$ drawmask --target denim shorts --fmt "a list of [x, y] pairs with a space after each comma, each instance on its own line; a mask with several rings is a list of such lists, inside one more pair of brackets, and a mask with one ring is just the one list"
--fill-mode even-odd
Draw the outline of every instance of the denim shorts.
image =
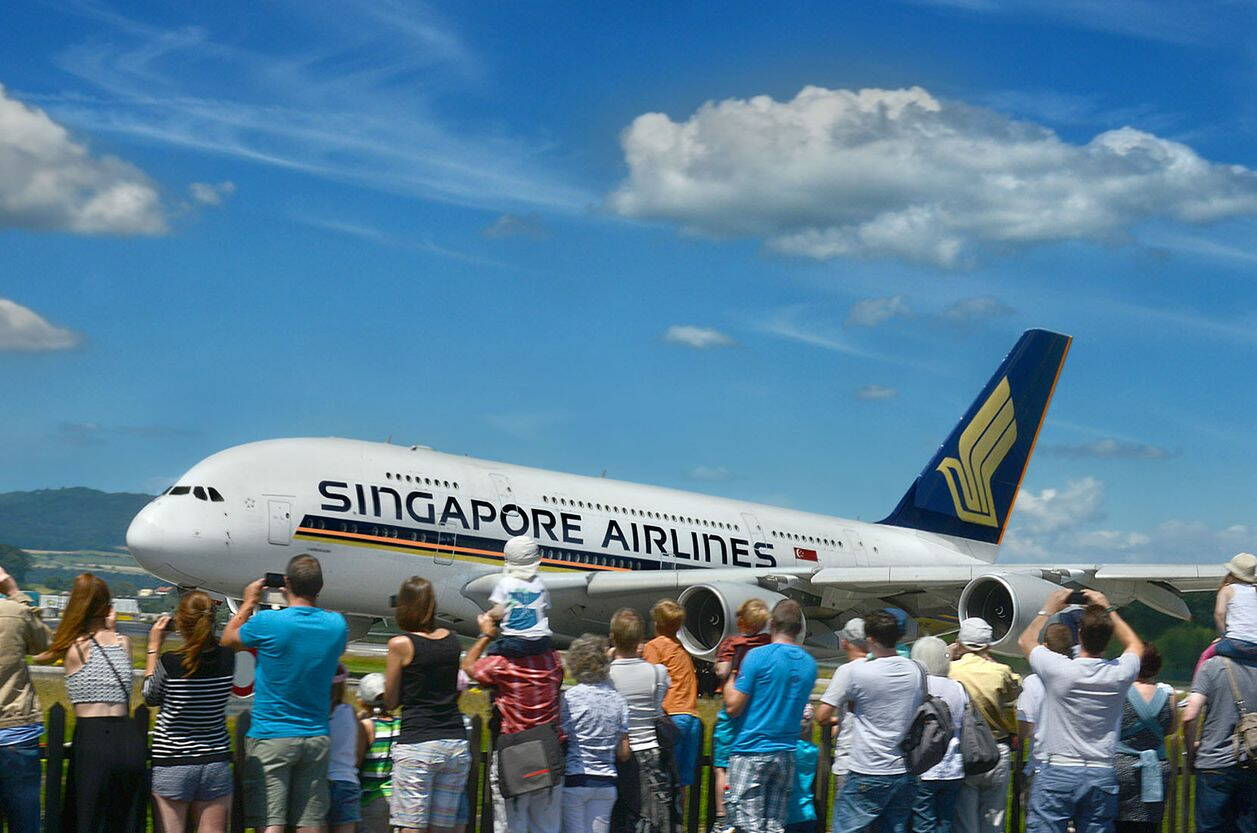
[[207, 801], [230, 795], [234, 791], [230, 763], [223, 761], [203, 764], [181, 765], [153, 765], [152, 770], [152, 791], [161, 797], [180, 802]]
[[675, 714], [670, 716], [678, 731], [674, 752], [674, 758], [678, 773], [678, 782], [680, 786], [689, 786], [693, 784], [698, 756], [702, 745], [703, 724], [698, 717], [688, 714]]
[[329, 780], [329, 809], [327, 821], [329, 825], [356, 822], [360, 821], [362, 817], [361, 796], [361, 789], [358, 783], [345, 781]]

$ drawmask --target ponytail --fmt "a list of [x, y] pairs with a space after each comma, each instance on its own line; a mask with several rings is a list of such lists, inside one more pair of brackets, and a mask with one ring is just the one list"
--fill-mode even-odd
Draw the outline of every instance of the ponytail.
[[213, 642], [214, 604], [208, 595], [199, 591], [191, 591], [182, 597], [174, 616], [176, 626], [184, 641], [184, 646], [179, 651], [187, 677], [193, 676], [199, 667], [202, 654], [211, 647]]

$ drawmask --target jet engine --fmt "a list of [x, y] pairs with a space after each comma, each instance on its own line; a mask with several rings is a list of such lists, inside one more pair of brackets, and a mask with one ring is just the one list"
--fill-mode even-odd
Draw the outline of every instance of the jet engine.
[[1018, 655], [1017, 641], [1023, 631], [1036, 617], [1050, 595], [1059, 590], [1061, 586], [1031, 575], [1012, 573], [992, 573], [972, 579], [964, 588], [959, 599], [958, 614], [961, 620], [970, 617], [980, 617], [992, 626], [994, 642], [992, 650], [1001, 654]]
[[743, 602], [752, 598], [762, 599], [770, 609], [779, 601], [787, 597], [781, 594], [763, 589], [753, 584], [714, 582], [690, 586], [681, 593], [678, 600], [686, 614], [685, 624], [678, 635], [682, 644], [691, 655], [700, 660], [714, 661], [717, 648], [722, 639], [736, 633], [736, 611]]

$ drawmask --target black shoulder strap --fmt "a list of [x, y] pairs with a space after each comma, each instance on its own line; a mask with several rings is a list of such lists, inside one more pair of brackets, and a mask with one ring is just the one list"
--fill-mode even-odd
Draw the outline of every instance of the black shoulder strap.
[[124, 696], [129, 698], [129, 689], [124, 682], [121, 675], [112, 661], [96, 639], [93, 633], [89, 637], [95, 647], [99, 652], [113, 673], [118, 684]]

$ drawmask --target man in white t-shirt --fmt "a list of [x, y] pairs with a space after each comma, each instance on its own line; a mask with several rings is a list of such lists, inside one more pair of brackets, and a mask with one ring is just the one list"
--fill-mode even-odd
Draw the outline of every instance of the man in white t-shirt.
[[873, 825], [887, 833], [903, 833], [909, 820], [916, 780], [907, 770], [900, 745], [921, 702], [923, 671], [919, 664], [898, 655], [895, 646], [901, 634], [900, 626], [891, 615], [883, 611], [877, 611], [864, 618], [864, 630], [873, 658], [861, 663], [852, 663], [849, 675], [825, 694], [821, 701], [841, 713], [850, 703], [852, 714], [843, 718], [853, 722], [849, 773], [836, 802], [834, 833], [858, 833]]
[[835, 781], [832, 794], [836, 796], [840, 794], [850, 767], [850, 751], [854, 720], [842, 718], [850, 716], [836, 711], [837, 692], [844, 689], [848, 683], [851, 671], [858, 664], [867, 661], [868, 650], [863, 619], [858, 617], [848, 620], [842, 630], [837, 633], [840, 648], [847, 661], [836, 669], [815, 713], [816, 723], [828, 732], [832, 721], [837, 725], [838, 734], [833, 747], [832, 771]]
[[[1117, 812], [1117, 784], [1113, 765], [1123, 704], [1129, 687], [1139, 673], [1143, 648], [1141, 640], [1098, 591], [1084, 591], [1088, 602], [1079, 627], [1079, 656], [1071, 660], [1037, 643], [1048, 617], [1064, 608], [1072, 591], [1063, 589], [1053, 594], [1019, 638], [1019, 644], [1042, 683], [1044, 694], [1036, 730], [1035, 758], [1038, 769], [1032, 788], [1026, 828], [1029, 833], [1065, 833], [1071, 820], [1080, 832], [1112, 830]], [[1113, 636], [1123, 645], [1123, 654], [1114, 661], [1102, 657]]]

